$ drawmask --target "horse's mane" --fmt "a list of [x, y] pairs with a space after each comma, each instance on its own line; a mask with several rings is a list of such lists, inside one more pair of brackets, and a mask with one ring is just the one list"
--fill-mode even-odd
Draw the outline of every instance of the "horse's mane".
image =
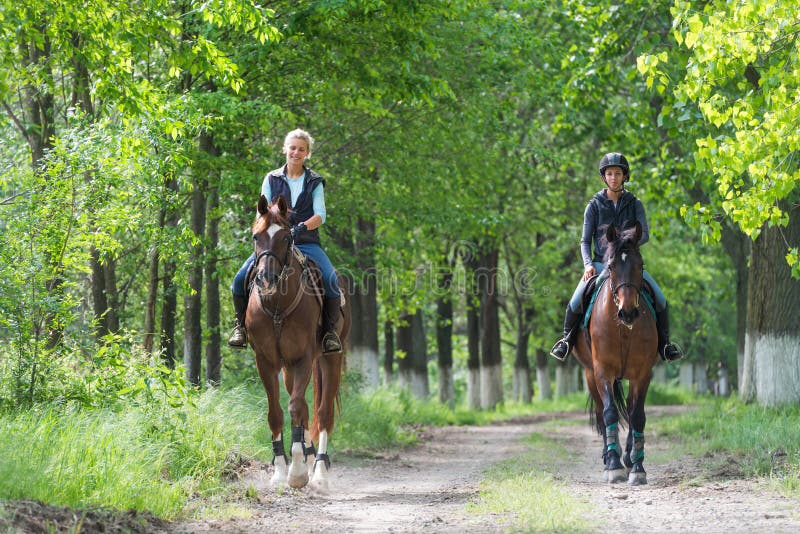
[[262, 214], [258, 213], [252, 227], [252, 234], [258, 234], [264, 232], [273, 224], [277, 224], [282, 227], [289, 227], [289, 222], [288, 217], [282, 215], [278, 209], [277, 203], [274, 205], [270, 205], [266, 213]]
[[608, 242], [606, 238], [606, 230], [609, 225], [603, 225], [600, 229], [603, 234], [601, 238], [607, 245], [604, 257], [604, 261], [607, 265], [615, 258], [618, 252], [627, 251], [638, 252], [638, 239], [636, 235], [637, 231], [636, 227], [632, 227], [621, 230], [618, 230], [616, 239], [612, 242]]

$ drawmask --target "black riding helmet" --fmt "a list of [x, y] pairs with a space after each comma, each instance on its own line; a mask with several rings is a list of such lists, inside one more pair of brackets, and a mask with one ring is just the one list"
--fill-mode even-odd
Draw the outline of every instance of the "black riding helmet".
[[603, 156], [599, 164], [599, 173], [605, 182], [604, 173], [607, 168], [614, 166], [622, 168], [625, 180], [623, 181], [628, 181], [630, 177], [630, 173], [628, 161], [623, 154], [616, 152], [612, 152]]

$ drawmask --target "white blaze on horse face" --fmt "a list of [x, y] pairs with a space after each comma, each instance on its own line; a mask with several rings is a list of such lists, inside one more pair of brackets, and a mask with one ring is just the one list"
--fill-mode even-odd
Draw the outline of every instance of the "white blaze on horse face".
[[273, 223], [267, 230], [267, 232], [270, 238], [273, 238], [278, 231], [280, 231], [281, 227], [280, 225], [276, 224]]
[[625, 262], [627, 257], [627, 253], [622, 253], [621, 255], [621, 259], [623, 263]]

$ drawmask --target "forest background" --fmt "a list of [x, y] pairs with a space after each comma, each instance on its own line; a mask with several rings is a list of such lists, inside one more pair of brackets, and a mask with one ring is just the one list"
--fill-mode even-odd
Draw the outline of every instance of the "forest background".
[[582, 271], [578, 245], [585, 202], [602, 187], [596, 165], [603, 152], [623, 151], [632, 163], [629, 189], [645, 202], [652, 238], [643, 250], [646, 266], [666, 292], [672, 313], [672, 337], [683, 345], [690, 361], [729, 367], [740, 397], [767, 405], [800, 402], [800, 263], [798, 49], [797, 2], [418, 1], [342, 0], [255, 3], [237, 0], [186, 1], [34, 0], [2, 3], [0, 102], [0, 402], [5, 410], [45, 404], [92, 406], [150, 390], [160, 381], [187, 382], [201, 388], [239, 381], [256, 373], [250, 353], [235, 352], [223, 344], [233, 320], [229, 283], [252, 248], [249, 230], [264, 174], [282, 163], [282, 136], [295, 127], [307, 128], [318, 141], [309, 165], [326, 178], [328, 219], [322, 230], [325, 249], [348, 280], [354, 318], [347, 366], [372, 386], [397, 380], [417, 394], [488, 410], [509, 399], [531, 402], [535, 381], [542, 397], [549, 396], [552, 376], [576, 374], [546, 355], [560, 331], [564, 307]]

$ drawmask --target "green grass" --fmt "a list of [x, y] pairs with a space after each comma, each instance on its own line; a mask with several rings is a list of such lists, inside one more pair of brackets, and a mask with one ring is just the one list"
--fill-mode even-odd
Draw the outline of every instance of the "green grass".
[[224, 391], [209, 391], [198, 397], [196, 404], [179, 407], [152, 405], [135, 406], [122, 411], [109, 408], [60, 412], [53, 410], [33, 410], [0, 416], [0, 492], [0, 499], [36, 499], [47, 503], [78, 508], [91, 507], [148, 510], [161, 517], [177, 517], [190, 498], [219, 491], [221, 476], [228, 471], [237, 454], [267, 458], [267, 451], [255, 438], [251, 423], [256, 417], [253, 407], [258, 403], [244, 388]]
[[767, 476], [786, 494], [800, 498], [800, 407], [768, 408], [745, 404], [734, 398], [705, 404], [689, 413], [671, 418], [665, 418], [658, 423], [661, 433], [679, 438], [691, 453], [699, 456], [708, 452], [731, 454], [742, 467], [746, 476]]
[[524, 532], [580, 532], [589, 530], [589, 526], [585, 518], [589, 516], [591, 509], [589, 505], [573, 496], [565, 485], [542, 470], [541, 458], [545, 458], [558, 448], [552, 441], [538, 434], [533, 434], [529, 440], [530, 450], [525, 454], [494, 466], [487, 471], [486, 477], [480, 484], [479, 500], [467, 506], [472, 514], [483, 515], [493, 514], [507, 522], [504, 526], [511, 531]]

